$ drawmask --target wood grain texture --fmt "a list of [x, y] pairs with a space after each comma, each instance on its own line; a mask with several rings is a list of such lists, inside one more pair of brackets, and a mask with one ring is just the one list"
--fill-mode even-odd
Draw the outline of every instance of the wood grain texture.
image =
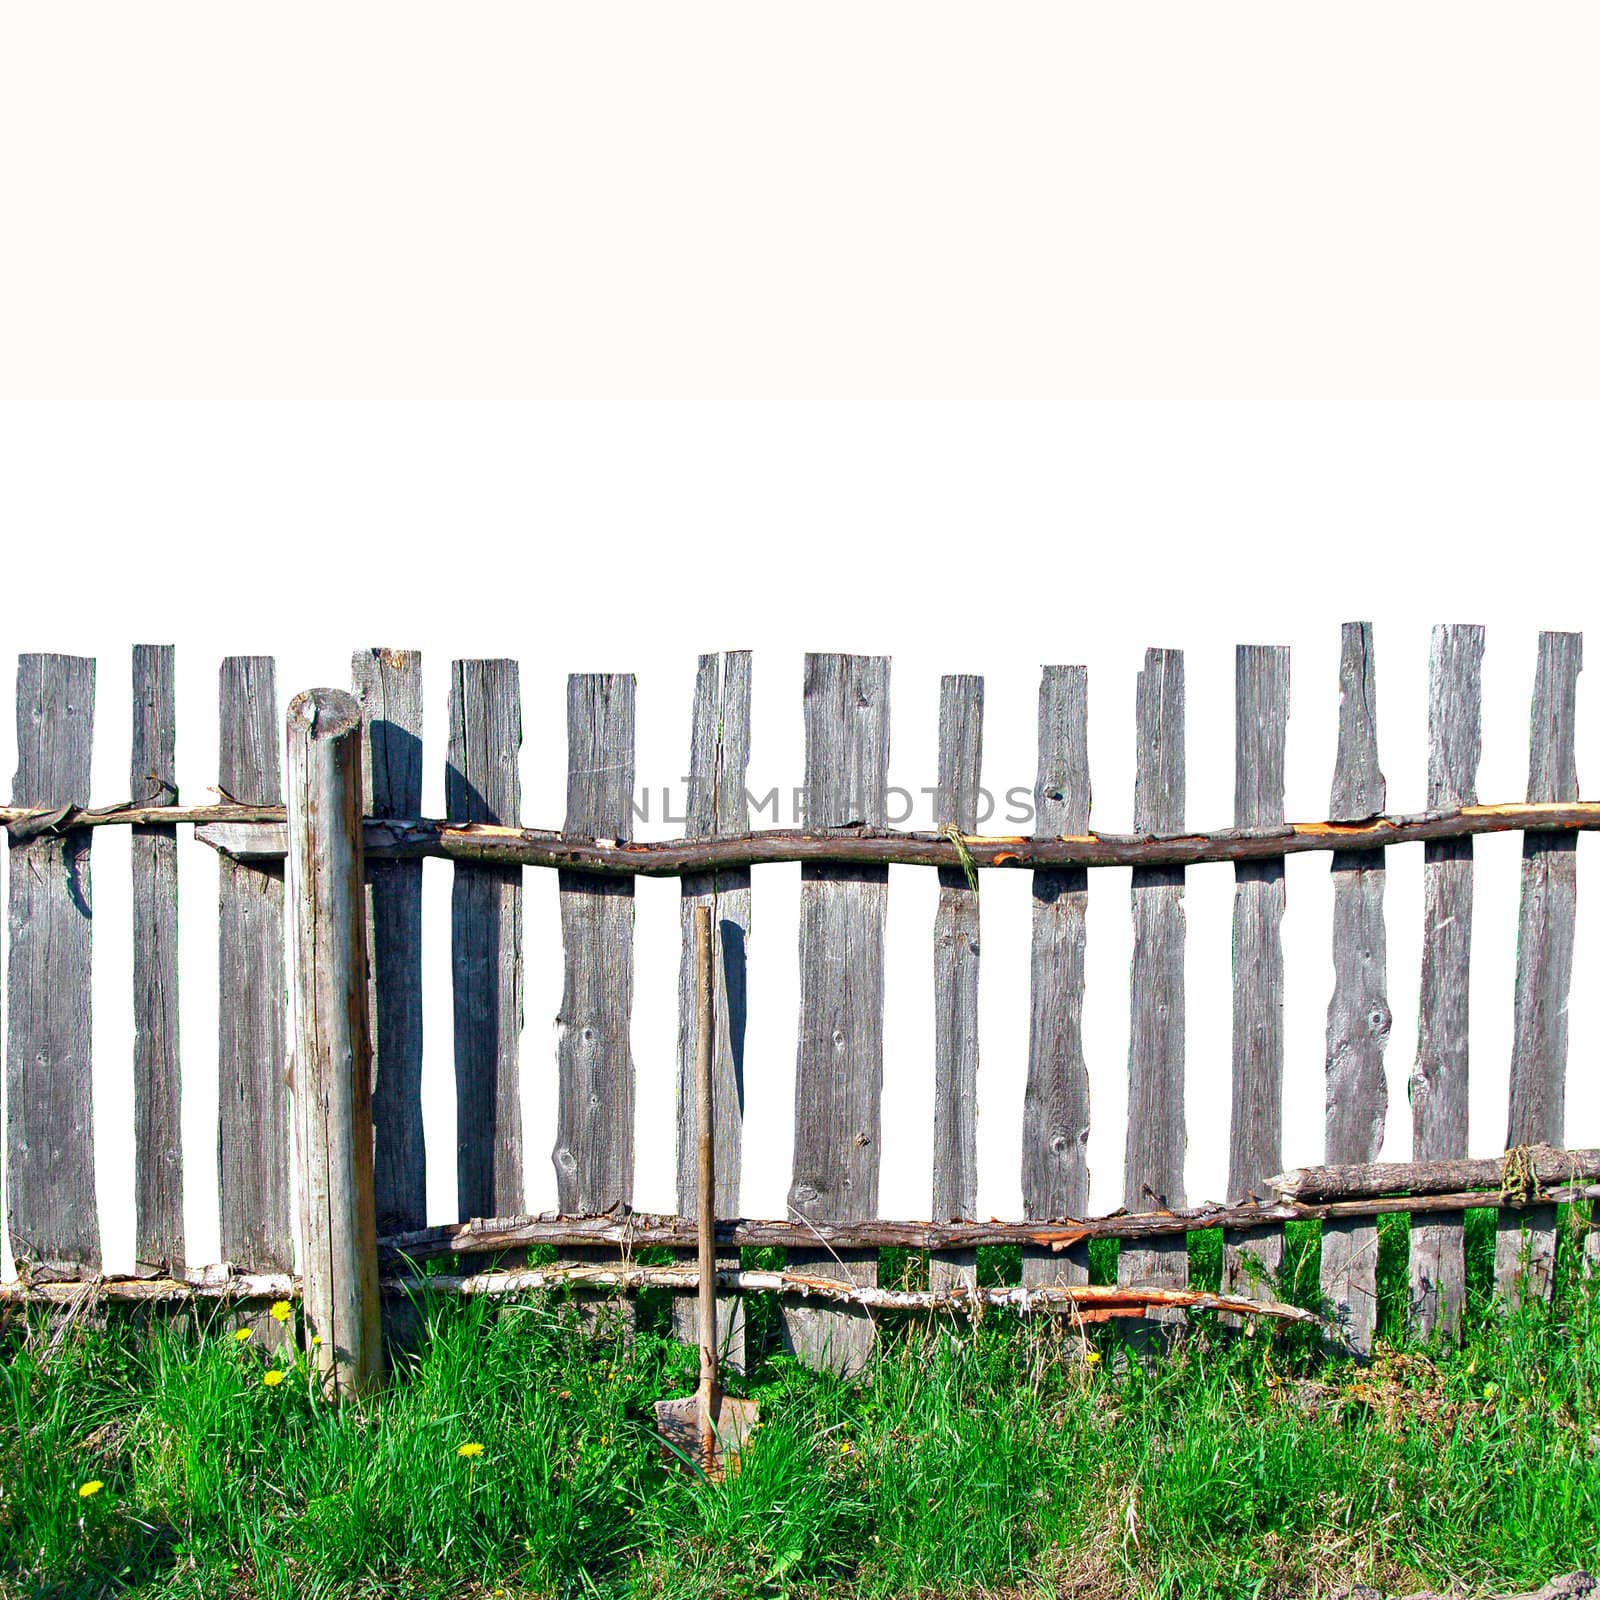
[[[1473, 869], [1470, 839], [1426, 845], [1424, 873], [1424, 933], [1417, 1058], [1411, 1081], [1414, 1159], [1423, 1161], [1465, 1157], [1468, 1131], [1469, 1003]], [[1434, 628], [1430, 661], [1429, 744], [1429, 805], [1474, 804], [1481, 743], [1481, 664], [1485, 634], [1480, 626], [1451, 625]], [[1431, 1220], [1413, 1226], [1410, 1256], [1411, 1311], [1424, 1335], [1437, 1329], [1452, 1337], [1458, 1335], [1465, 1288], [1463, 1233], [1459, 1219]]]
[[[939, 869], [939, 900], [934, 929], [935, 1060], [934, 1065], [934, 1135], [931, 1214], [934, 1220], [972, 1219], [977, 1205], [977, 1108], [980, 933], [978, 893], [961, 869]], [[977, 829], [981, 775], [983, 679], [949, 674], [941, 679], [936, 825], [970, 833]], [[976, 1254], [969, 1252], [936, 1252], [930, 1260], [930, 1287], [937, 1291], [977, 1283]]]
[[[801, 1004], [795, 1088], [795, 1139], [789, 1206], [796, 1220], [848, 1221], [872, 1218], [878, 1209], [883, 1055], [884, 935], [888, 896], [888, 868], [809, 865], [802, 869], [800, 946]], [[890, 663], [885, 657], [807, 654], [805, 668], [807, 821], [813, 827], [883, 826], [887, 801]], [[864, 1311], [786, 1303], [783, 1312], [787, 1346], [809, 1364], [849, 1375], [861, 1371], [872, 1349], [873, 1327]], [[795, 1249], [788, 1255], [791, 1268], [868, 1285], [876, 1283], [876, 1260]]]
[[[1334, 981], [1326, 1028], [1325, 1147], [1328, 1162], [1363, 1163], [1374, 1160], [1381, 1145], [1388, 1101], [1384, 1059], [1393, 1021], [1387, 998], [1386, 924], [1384, 915], [1385, 857], [1382, 849], [1336, 851], [1331, 864], [1334, 898], [1332, 934]], [[1330, 803], [1330, 820], [1357, 821], [1383, 812], [1386, 790], [1378, 759], [1375, 649], [1371, 623], [1345, 623], [1342, 632], [1338, 740]], [[1370, 1220], [1325, 1221], [1322, 1236], [1321, 1291], [1330, 1313], [1353, 1350], [1361, 1356], [1370, 1352], [1377, 1321], [1377, 1228]]]
[[[1576, 837], [1528, 831], [1523, 846], [1507, 1147], [1543, 1142], [1559, 1145], [1563, 1138], [1568, 1029], [1567, 1016], [1573, 962], [1577, 893]], [[1546, 632], [1540, 634], [1530, 721], [1529, 802], [1570, 802], [1578, 799], [1575, 747], [1576, 688], [1582, 664], [1582, 634]], [[1502, 1211], [1497, 1229], [1496, 1276], [1500, 1294], [1515, 1302], [1524, 1292], [1544, 1298], [1550, 1293], [1556, 1244], [1556, 1213], [1552, 1206], [1519, 1215]]]
[[[219, 994], [227, 999], [219, 1007], [219, 1197], [223, 1258], [256, 1271], [289, 1270], [293, 1262], [290, 1199], [291, 1129], [287, 1072], [283, 862], [246, 864], [219, 858]], [[220, 789], [241, 803], [282, 805], [280, 726], [273, 658], [236, 656], [224, 659], [220, 673]]]
[[[71, 1274], [98, 1267], [101, 1257], [95, 1190], [91, 1046], [92, 912], [90, 833], [11, 839], [9, 858], [9, 957], [6, 1053], [8, 1113], [8, 1223], [14, 1258], [24, 1275]], [[16, 689], [17, 768], [13, 782], [13, 804], [25, 806], [85, 805], [89, 793], [94, 717], [95, 663], [90, 658], [28, 653], [18, 658]]]
[[[634, 902], [631, 882], [589, 874], [562, 872], [559, 882], [564, 959], [564, 991], [556, 1028], [559, 1075], [558, 1127], [554, 1158], [561, 1208], [595, 1212], [631, 1202], [633, 1184], [635, 1075], [631, 1049]], [[625, 674], [574, 674], [568, 678], [568, 747], [567, 826], [572, 832], [626, 839], [630, 834], [635, 775], [635, 679]]]
[[[375, 1137], [375, 1198], [378, 1230], [388, 1232], [423, 1227], [426, 1220], [426, 1168], [421, 1091], [423, 1048], [422, 967], [422, 862], [376, 861], [367, 864], [367, 945], [370, 970], [369, 1007], [373, 1053], [372, 1111]], [[407, 817], [421, 812], [423, 751], [422, 740], [423, 690], [421, 653], [371, 647], [352, 656], [352, 682], [362, 717], [361, 757], [364, 814], [380, 817]]]
[[[1132, 884], [1133, 939], [1128, 1109], [1123, 1202], [1131, 1210], [1184, 1206], [1185, 1116], [1184, 872], [1180, 867], [1135, 869]], [[1184, 673], [1182, 651], [1149, 649], [1137, 683], [1136, 704], [1138, 748], [1134, 808], [1135, 830], [1173, 833], [1183, 828], [1185, 802]], [[1187, 1282], [1187, 1248], [1182, 1240], [1121, 1250], [1118, 1282], [1182, 1288]]]
[[[1284, 1045], [1284, 963], [1281, 928], [1286, 901], [1285, 866], [1282, 860], [1237, 864], [1233, 924], [1232, 1099], [1228, 1198], [1238, 1200], [1257, 1192], [1282, 1165], [1282, 1112]], [[1283, 822], [1291, 654], [1286, 646], [1245, 646], [1236, 651], [1235, 825], [1257, 828]], [[1261, 1231], [1249, 1237], [1224, 1235], [1224, 1287], [1230, 1293], [1269, 1294], [1282, 1260], [1283, 1236]]]
[[[510, 1214], [522, 1208], [523, 1164], [518, 1047], [523, 1019], [522, 868], [515, 866], [457, 864], [452, 891], [452, 983], [457, 1114], [457, 1210], [462, 1217]], [[466, 659], [452, 662], [446, 788], [451, 819], [516, 826], [520, 806], [518, 755], [522, 737], [518, 664], [509, 659]]]
[[[715, 1007], [713, 1070], [716, 1207], [719, 1216], [736, 1216], [740, 1206], [751, 895], [750, 869], [736, 868], [685, 877], [682, 881], [678, 1056], [677, 1192], [680, 1215], [697, 1216], [695, 1096], [695, 916], [700, 906], [712, 912]], [[748, 830], [749, 808], [746, 786], [751, 720], [751, 657], [748, 650], [700, 656], [693, 703], [686, 829], [705, 837]], [[743, 1300], [725, 1295], [718, 1300], [718, 1347], [724, 1362], [738, 1372], [745, 1369], [745, 1325]], [[685, 1295], [673, 1299], [674, 1331], [682, 1341], [699, 1340], [694, 1297]], [[737, 1250], [717, 1256], [718, 1271], [738, 1269]]]
[[[1029, 1218], [1079, 1217], [1087, 1211], [1089, 1195], [1088, 1145], [1090, 1094], [1082, 1031], [1088, 898], [1086, 867], [1039, 870], [1033, 875], [1029, 1056], [1024, 1102], [1021, 1177], [1024, 1215]], [[1087, 738], [1087, 670], [1081, 666], [1047, 666], [1042, 670], [1038, 707], [1038, 764], [1034, 798], [1036, 831], [1041, 836], [1084, 834], [1090, 829], [1091, 795]], [[1087, 1284], [1086, 1248], [1057, 1252], [1024, 1247], [1021, 1278], [1026, 1287], [1052, 1283]]]
[[308, 1328], [308, 1361], [328, 1393], [340, 1397], [366, 1395], [382, 1381], [383, 1358], [375, 1215], [372, 1072], [366, 936], [368, 911], [362, 854], [362, 708], [348, 692], [326, 689], [303, 692], [290, 703], [287, 720], [289, 853], [287, 859], [290, 964], [294, 997], [294, 1101], [298, 1156], [303, 1292]]
[[[179, 1031], [178, 882], [176, 826], [135, 826], [131, 831], [133, 931], [133, 1042], [135, 1178], [135, 1257], [141, 1271], [164, 1273], [185, 1267]], [[175, 762], [175, 653], [172, 646], [135, 645], [132, 656], [132, 734], [129, 796], [135, 803], [166, 806], [178, 804]]]

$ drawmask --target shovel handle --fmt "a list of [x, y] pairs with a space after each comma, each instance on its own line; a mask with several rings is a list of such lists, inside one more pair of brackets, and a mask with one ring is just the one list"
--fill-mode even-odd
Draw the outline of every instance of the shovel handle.
[[712, 1066], [714, 1027], [713, 990], [712, 923], [710, 907], [699, 906], [695, 908], [696, 984], [696, 1081], [698, 1132], [698, 1196], [697, 1217], [700, 1382], [715, 1394], [717, 1369], [714, 1153]]

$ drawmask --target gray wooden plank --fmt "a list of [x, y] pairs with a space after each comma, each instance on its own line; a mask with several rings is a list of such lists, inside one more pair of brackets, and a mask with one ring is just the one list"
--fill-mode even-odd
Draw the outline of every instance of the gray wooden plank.
[[[1417, 1058], [1411, 1081], [1414, 1160], [1462, 1158], [1468, 1153], [1469, 993], [1474, 850], [1470, 838], [1425, 844], [1424, 885], [1424, 940]], [[1454, 625], [1434, 628], [1430, 661], [1428, 805], [1441, 807], [1476, 803], [1476, 778], [1481, 746], [1481, 664], [1485, 632], [1478, 626]], [[1411, 1308], [1420, 1332], [1458, 1335], [1465, 1290], [1465, 1265], [1461, 1219], [1418, 1221], [1412, 1228], [1410, 1263]]]
[[[1184, 1168], [1186, 1137], [1184, 1094], [1185, 1028], [1183, 868], [1140, 868], [1132, 873], [1133, 954], [1132, 958], [1128, 1112], [1123, 1203], [1131, 1210], [1181, 1208], [1185, 1203]], [[1184, 824], [1185, 784], [1183, 652], [1150, 648], [1138, 679], [1136, 701], [1138, 744], [1134, 809], [1135, 830], [1154, 833], [1177, 832]], [[1180, 1287], [1187, 1285], [1187, 1242], [1179, 1240], [1122, 1249], [1119, 1260], [1120, 1283]], [[1150, 1321], [1181, 1322], [1181, 1314], [1153, 1314]]]
[[[140, 1271], [161, 1272], [181, 1269], [185, 1264], [179, 1012], [177, 829], [172, 826], [136, 826], [131, 829], [133, 940], [135, 1183], [135, 1254]], [[173, 646], [135, 645], [132, 656], [132, 738], [129, 797], [137, 804], [176, 805], [178, 801], [175, 766], [175, 654]]]
[[[285, 894], [283, 862], [243, 863], [219, 856], [219, 1138], [218, 1143], [221, 1246], [224, 1259], [257, 1272], [292, 1269], [290, 1202], [291, 1135], [286, 1043]], [[233, 656], [221, 663], [219, 699], [219, 786], [226, 797], [246, 804], [282, 805], [279, 719], [273, 658]]]
[[[1282, 1107], [1284, 1048], [1284, 963], [1281, 928], [1286, 901], [1285, 862], [1279, 858], [1237, 864], [1233, 928], [1232, 1104], [1230, 1130], [1229, 1199], [1240, 1200], [1265, 1189], [1265, 1180], [1282, 1170]], [[1235, 825], [1241, 827], [1263, 827], [1283, 823], [1286, 754], [1290, 688], [1290, 653], [1286, 646], [1243, 645], [1236, 651], [1236, 736]], [[1254, 1234], [1225, 1233], [1224, 1287], [1232, 1292], [1271, 1295], [1282, 1260], [1283, 1236], [1277, 1229]]]
[[[1530, 831], [1524, 835], [1507, 1141], [1507, 1148], [1539, 1142], [1562, 1146], [1568, 1034], [1567, 1013], [1573, 962], [1577, 890], [1576, 837]], [[1576, 687], [1582, 664], [1582, 634], [1545, 632], [1540, 635], [1530, 722], [1529, 802], [1576, 801], [1579, 796], [1575, 754]], [[1551, 1288], [1556, 1242], [1556, 1208], [1543, 1206], [1498, 1214], [1496, 1286], [1512, 1302], [1525, 1293], [1547, 1298]]]
[[[523, 1211], [523, 1158], [518, 1063], [523, 1013], [522, 868], [457, 863], [452, 888], [452, 985], [457, 1117], [457, 1207], [460, 1217], [510, 1215]], [[518, 756], [522, 737], [518, 664], [511, 659], [462, 659], [452, 663], [446, 783], [447, 813], [452, 820], [517, 825], [520, 807]]]
[[[1382, 849], [1334, 852], [1331, 864], [1334, 896], [1332, 946], [1334, 985], [1329, 1005], [1326, 1040], [1325, 1160], [1360, 1164], [1375, 1160], [1381, 1147], [1388, 1103], [1384, 1059], [1392, 1024], [1386, 986], [1385, 853]], [[1387, 791], [1378, 759], [1375, 650], [1371, 623], [1346, 623], [1342, 629], [1339, 728], [1329, 816], [1333, 821], [1359, 821], [1382, 812]], [[1371, 1221], [1325, 1222], [1322, 1231], [1321, 1292], [1328, 1310], [1357, 1354], [1369, 1353], [1377, 1323], [1377, 1230]]]
[[[75, 1276], [98, 1269], [101, 1257], [94, 1179], [91, 1037], [92, 945], [91, 830], [25, 837], [20, 830], [11, 835], [9, 866], [9, 953], [7, 1051], [8, 1141], [8, 1224], [14, 1260], [29, 1276]], [[17, 767], [11, 797], [15, 806], [56, 808], [89, 804], [96, 664], [89, 658], [30, 653], [19, 657], [16, 684]]]
[[[423, 1037], [422, 990], [422, 861], [369, 861], [366, 888], [369, 962], [369, 1014], [373, 1048], [374, 1185], [378, 1233], [382, 1235], [426, 1227], [426, 1165], [421, 1096]], [[415, 817], [421, 815], [423, 682], [420, 652], [372, 648], [352, 654], [352, 683], [363, 719], [362, 766], [364, 814], [382, 817]]]
[[[1021, 1180], [1024, 1214], [1029, 1220], [1082, 1216], [1088, 1211], [1089, 1080], [1082, 1035], [1089, 871], [1079, 867], [1035, 872], [1032, 878], [1032, 932], [1029, 1055], [1024, 1103]], [[1036, 837], [1084, 835], [1090, 827], [1091, 798], [1087, 738], [1087, 672], [1083, 666], [1044, 666], [1038, 702], [1038, 765], [1034, 799]], [[1024, 1248], [1021, 1281], [1030, 1287], [1051, 1283], [1087, 1284], [1088, 1278], [1086, 1245], [1062, 1252]]]
[[[980, 944], [979, 896], [962, 870], [941, 868], [934, 934], [935, 1049], [932, 1220], [975, 1220], [977, 1200], [977, 1085], [979, 1058], [978, 1015]], [[969, 834], [977, 832], [981, 775], [983, 679], [975, 676], [947, 675], [941, 681], [936, 826]], [[935, 1290], [977, 1284], [976, 1251], [934, 1252], [930, 1259], [930, 1287]]]
[[[560, 1085], [555, 1163], [561, 1209], [567, 1213], [594, 1214], [631, 1201], [634, 1163], [634, 1066], [631, 1054], [634, 901], [632, 880], [563, 870], [559, 877], [564, 956], [564, 990], [557, 1028]], [[572, 674], [568, 680], [568, 766], [566, 830], [571, 835], [625, 840], [630, 836], [635, 772], [635, 679], [625, 674]]]
[[[713, 1087], [716, 1209], [720, 1217], [740, 1215], [749, 938], [751, 926], [751, 875], [748, 868], [686, 876], [682, 881], [678, 1056], [677, 1191], [679, 1214], [697, 1217], [697, 1123], [694, 1078], [696, 1027], [695, 914], [700, 905], [712, 910], [715, 1038], [713, 1058]], [[747, 650], [700, 656], [693, 705], [686, 832], [690, 838], [748, 831], [749, 811], [746, 778], [750, 746], [751, 656]], [[743, 1298], [729, 1294], [718, 1298], [718, 1344], [724, 1363], [739, 1372], [746, 1366]], [[674, 1331], [690, 1343], [699, 1338], [696, 1297], [686, 1294], [673, 1297]], [[718, 1269], [739, 1267], [740, 1254], [735, 1250], [717, 1254]]]
[[[795, 1220], [858, 1221], [875, 1217], [878, 1204], [883, 1053], [884, 935], [888, 895], [888, 867], [809, 864], [802, 867], [800, 948], [801, 1005], [795, 1088], [795, 1140], [789, 1206]], [[807, 654], [805, 668], [806, 785], [808, 822], [816, 828], [886, 825], [891, 665], [886, 657]], [[872, 1350], [873, 1324], [862, 1310], [789, 1303], [783, 1309], [786, 1342], [803, 1361], [844, 1374], [860, 1372]], [[876, 1257], [790, 1250], [791, 1266], [868, 1286], [877, 1282]]]

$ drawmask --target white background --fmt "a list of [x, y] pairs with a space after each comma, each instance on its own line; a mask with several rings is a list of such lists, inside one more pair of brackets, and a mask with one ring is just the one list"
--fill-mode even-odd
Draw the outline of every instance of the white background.
[[[1234, 643], [1265, 640], [1293, 646], [1287, 806], [1292, 819], [1325, 816], [1333, 761], [1340, 620], [1376, 622], [1381, 753], [1393, 809], [1424, 807], [1428, 629], [1439, 620], [1486, 623], [1483, 798], [1523, 796], [1536, 631], [1594, 621], [1588, 540], [1600, 507], [1591, 410], [1483, 405], [1251, 406], [380, 406], [10, 407], [3, 417], [7, 523], [23, 536], [0, 588], [3, 649], [80, 651], [100, 657], [94, 794], [107, 802], [127, 795], [129, 646], [138, 639], [179, 643], [179, 786], [197, 802], [215, 780], [217, 660], [228, 651], [277, 654], [281, 693], [348, 681], [350, 649], [369, 642], [422, 648], [427, 682], [425, 809], [442, 810], [448, 659], [506, 653], [522, 661], [524, 820], [559, 826], [564, 802], [564, 680], [571, 669], [637, 672], [640, 783], [676, 785], [686, 759], [696, 652], [754, 647], [753, 790], [802, 780], [801, 657], [807, 648], [886, 652], [894, 656], [891, 780], [913, 790], [935, 781], [938, 680], [944, 670], [986, 675], [985, 782], [998, 791], [1034, 781], [1038, 667], [1044, 662], [1087, 662], [1095, 824], [1131, 825], [1135, 675], [1147, 643], [1187, 650], [1189, 822], [1199, 827], [1232, 821]], [[919, 1217], [929, 1201], [933, 875], [892, 869], [882, 1208]], [[784, 1214], [797, 1011], [796, 867], [757, 871], [747, 1068], [746, 1214]], [[984, 876], [979, 1211], [1014, 1216], [1027, 1037], [1028, 877], [998, 871]], [[110, 1262], [131, 1252], [128, 841], [110, 828], [95, 841], [97, 1167]], [[1226, 1176], [1232, 871], [1225, 864], [1189, 872], [1189, 1198], [1221, 1197]], [[181, 854], [182, 1014], [190, 1235], [197, 1260], [215, 1251], [215, 867], [201, 845]], [[638, 1201], [671, 1210], [678, 886], [644, 880], [637, 894]], [[1489, 1155], [1504, 1146], [1520, 838], [1479, 841], [1472, 1005], [1472, 1150]], [[1320, 1159], [1331, 896], [1325, 855], [1289, 860], [1285, 1161]], [[1128, 873], [1108, 868], [1092, 875], [1086, 1044], [1093, 1080], [1093, 1205], [1119, 1204], [1127, 1037]], [[553, 875], [530, 869], [526, 901], [527, 1023], [522, 1044], [529, 1205], [554, 1204], [554, 1031], [560, 965]], [[426, 867], [426, 1093], [431, 1217], [454, 1217], [447, 864]], [[1406, 1153], [1421, 935], [1421, 848], [1390, 852], [1390, 1116], [1386, 1155]], [[1581, 886], [1567, 1128], [1572, 1143], [1600, 1143], [1593, 894]], [[1588, 674], [1579, 680], [1579, 774], [1600, 772], [1600, 724]], [[12, 770], [14, 731], [0, 719], [0, 770]], [[1579, 879], [1592, 883], [1596, 841], [1584, 836]]]
[[[640, 780], [657, 787], [682, 772], [696, 652], [755, 647], [754, 788], [801, 778], [801, 653], [812, 648], [894, 656], [892, 782], [933, 782], [939, 673], [987, 676], [986, 782], [1032, 786], [1038, 666], [1087, 662], [1096, 825], [1130, 823], [1134, 677], [1147, 644], [1187, 650], [1190, 824], [1232, 819], [1233, 645], [1264, 640], [1294, 647], [1287, 809], [1297, 819], [1326, 814], [1341, 620], [1376, 621], [1381, 753], [1394, 809], [1424, 803], [1427, 636], [1435, 621], [1485, 622], [1483, 798], [1522, 795], [1536, 630], [1593, 624], [1600, 366], [1599, 12], [1585, 3], [1071, 4], [480, 4], [26, 5], [0, 0], [0, 704], [17, 650], [73, 650], [100, 658], [94, 798], [127, 795], [129, 645], [178, 644], [180, 786], [194, 800], [215, 780], [217, 660], [227, 652], [275, 653], [281, 694], [346, 679], [351, 648], [381, 642], [425, 651], [427, 810], [442, 809], [446, 668], [452, 655], [513, 654], [523, 663], [525, 820], [560, 822], [567, 671], [637, 672]], [[891, 897], [883, 1209], [917, 1216], [928, 1197], [932, 875], [897, 868]], [[787, 1179], [796, 1014], [795, 868], [757, 874], [744, 1209], [781, 1215]], [[1027, 878], [985, 877], [979, 1210], [1015, 1215], [1027, 1006]], [[109, 1264], [132, 1259], [127, 839], [111, 828], [95, 841], [97, 1166]], [[1231, 871], [1189, 874], [1189, 1198], [1218, 1196], [1225, 1178]], [[214, 866], [188, 842], [182, 847], [182, 1028], [191, 1258], [216, 1251]], [[1331, 977], [1327, 859], [1289, 863], [1286, 1162], [1321, 1155], [1323, 1024]], [[638, 899], [639, 1203], [670, 1207], [677, 886], [642, 882]], [[1473, 981], [1472, 1149], [1503, 1143], [1519, 840], [1479, 842]], [[1129, 949], [1126, 872], [1093, 876], [1086, 1039], [1094, 1085], [1093, 1204], [1119, 1202]], [[551, 1203], [557, 971], [554, 885], [528, 875], [525, 1076], [529, 1205]], [[454, 1216], [446, 867], [425, 870], [429, 1211]], [[1420, 849], [1390, 856], [1390, 1156], [1405, 1153], [1421, 940]], [[1600, 1143], [1593, 892], [1581, 888], [1567, 1138]], [[1600, 772], [1600, 715], [1580, 679], [1579, 774]], [[12, 716], [0, 708], [0, 783], [14, 766]]]

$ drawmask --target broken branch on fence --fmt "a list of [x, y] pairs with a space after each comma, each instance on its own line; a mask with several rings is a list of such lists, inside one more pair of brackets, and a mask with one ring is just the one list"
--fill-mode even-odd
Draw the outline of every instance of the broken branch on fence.
[[[822, 1276], [797, 1272], [728, 1270], [717, 1272], [718, 1288], [737, 1293], [768, 1292], [893, 1311], [960, 1311], [983, 1307], [1069, 1312], [1083, 1322], [1144, 1316], [1152, 1306], [1170, 1306], [1320, 1324], [1318, 1316], [1300, 1307], [1206, 1292], [1153, 1287], [1061, 1285], [977, 1287], [962, 1285], [942, 1291], [898, 1290], [858, 1285]], [[178, 1278], [96, 1278], [82, 1283], [0, 1284], [0, 1304], [33, 1303], [79, 1307], [85, 1299], [154, 1303], [202, 1298], [230, 1301], [298, 1298], [301, 1282], [285, 1274], [242, 1274], [222, 1277], [214, 1270]], [[583, 1263], [470, 1275], [407, 1276], [384, 1279], [381, 1288], [390, 1295], [427, 1292], [463, 1295], [507, 1295], [560, 1287], [630, 1291], [656, 1287], [687, 1291], [698, 1286], [698, 1272], [693, 1266], [611, 1266]]]

